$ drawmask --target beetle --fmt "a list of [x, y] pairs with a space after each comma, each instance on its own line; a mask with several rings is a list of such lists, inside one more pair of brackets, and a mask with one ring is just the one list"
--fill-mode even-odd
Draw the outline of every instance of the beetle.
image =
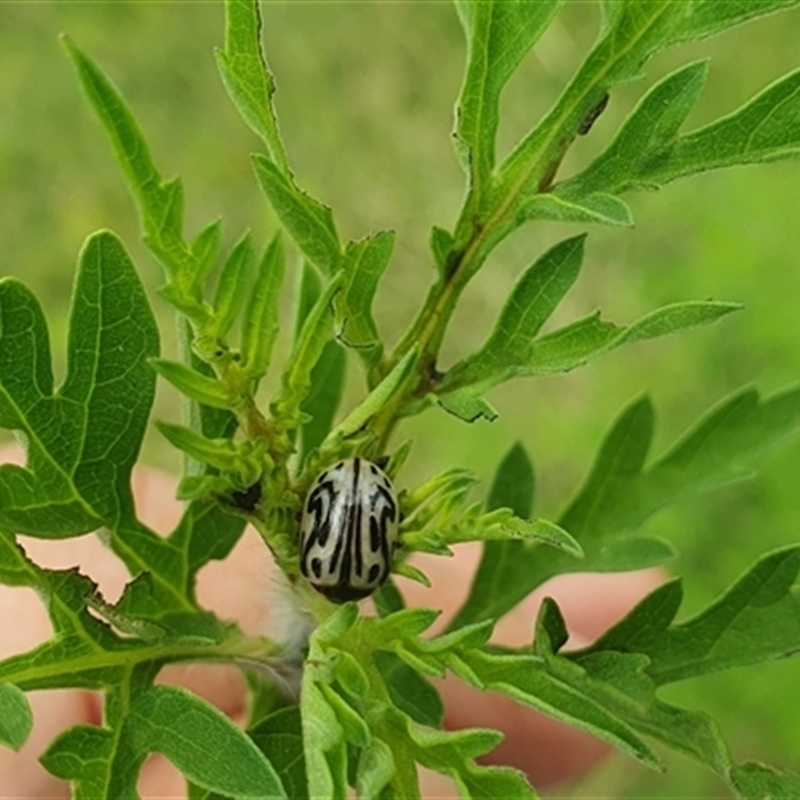
[[300, 561], [301, 571], [313, 588], [331, 600], [339, 603], [365, 598], [382, 585], [389, 576], [393, 555], [398, 543], [399, 510], [396, 493], [389, 478], [378, 466], [367, 459], [357, 457], [340, 461], [322, 472], [311, 486], [304, 502], [300, 530]]

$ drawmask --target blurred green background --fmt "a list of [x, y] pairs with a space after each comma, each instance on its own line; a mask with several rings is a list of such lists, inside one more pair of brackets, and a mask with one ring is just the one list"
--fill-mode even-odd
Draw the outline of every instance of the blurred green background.
[[[574, 374], [509, 384], [491, 395], [501, 419], [469, 427], [434, 409], [407, 424], [401, 435], [415, 439], [408, 483], [449, 465], [469, 466], [487, 482], [497, 462], [516, 439], [523, 441], [536, 464], [538, 512], [554, 518], [579, 485], [603, 433], [625, 403], [647, 391], [657, 407], [656, 455], [712, 404], [749, 382], [767, 395], [800, 380], [800, 162], [712, 173], [629, 198], [637, 223], [633, 230], [590, 229], [583, 275], [551, 323], [561, 324], [600, 307], [609, 319], [623, 324], [664, 303], [709, 298], [743, 302], [747, 309], [711, 328], [623, 349]], [[100, 127], [82, 98], [57, 37], [63, 30], [102, 65], [129, 98], [163, 174], [185, 179], [188, 234], [222, 216], [228, 245], [250, 226], [263, 243], [277, 226], [250, 173], [249, 154], [260, 144], [234, 113], [216, 74], [211, 50], [222, 42], [223, 9], [218, 2], [28, 3], [0, 5], [0, 209], [1, 273], [22, 276], [38, 294], [49, 317], [57, 367], [63, 375], [67, 303], [76, 256], [86, 235], [106, 226], [122, 236], [152, 291], [161, 283], [158, 267], [139, 241], [136, 216]], [[266, 3], [264, 37], [278, 85], [277, 105], [284, 137], [300, 184], [333, 207], [343, 240], [390, 227], [399, 233], [395, 255], [376, 302], [379, 327], [390, 345], [409, 322], [433, 273], [426, 242], [431, 225], [452, 226], [465, 184], [451, 147], [452, 106], [460, 84], [465, 49], [455, 13], [448, 3], [364, 2]], [[672, 569], [685, 577], [688, 613], [703, 607], [761, 553], [800, 538], [800, 441], [795, 440], [763, 459], [760, 477], [658, 514], [647, 531], [667, 537], [682, 550]], [[564, 165], [567, 175], [603, 146], [646, 87], [681, 63], [711, 56], [709, 83], [687, 125], [694, 127], [731, 110], [786, 71], [800, 66], [800, 11], [793, 10], [657, 56], [647, 67], [646, 80], [614, 90], [609, 108]], [[800, 661], [795, 658], [670, 688], [667, 699], [706, 710], [720, 720], [737, 761], [754, 759], [800, 771]], [[594, 38], [599, 18], [596, 6], [571, 1], [505, 90], [498, 152], [501, 157], [551, 103]], [[480, 345], [518, 273], [551, 243], [581, 230], [576, 226], [531, 225], [504, 242], [464, 298], [446, 344], [444, 366]], [[670, 755], [667, 776], [650, 774], [620, 757], [579, 786], [563, 790], [577, 796], [727, 796], [725, 788], [703, 769]], [[145, 444], [146, 460], [176, 470], [179, 460], [152, 432]], [[167, 353], [174, 352], [174, 323], [164, 304], [152, 294]], [[177, 420], [178, 398], [168, 389], [158, 391], [156, 417]], [[357, 398], [364, 384], [354, 368], [347, 398]], [[291, 320], [292, 280], [285, 287], [285, 320]]]

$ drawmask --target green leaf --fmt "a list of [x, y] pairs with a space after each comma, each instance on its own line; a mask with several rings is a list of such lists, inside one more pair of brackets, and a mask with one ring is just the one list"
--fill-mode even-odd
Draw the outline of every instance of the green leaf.
[[[159, 421], [157, 425], [160, 431], [170, 443], [201, 463], [209, 465], [221, 471], [239, 473], [244, 466], [241, 444], [227, 439], [208, 439], [192, 429], [180, 425]], [[241, 477], [245, 485], [249, 477], [251, 483], [259, 476], [254, 470], [252, 474]]]
[[727, 315], [742, 308], [739, 304], [710, 301], [690, 301], [668, 305], [648, 314], [625, 328], [601, 320], [598, 312], [540, 338], [532, 343], [528, 363], [519, 365], [517, 374], [537, 375], [568, 371], [585, 364], [624, 344], [655, 338], [701, 325], [710, 324]]
[[632, 227], [634, 223], [631, 211], [627, 204], [611, 194], [604, 192], [583, 193], [576, 197], [567, 195], [567, 192], [555, 192], [537, 194], [520, 204], [516, 212], [515, 225], [520, 225], [527, 221], [537, 219], [575, 223], [595, 223], [618, 227]]
[[198, 263], [196, 275], [196, 283], [199, 287], [204, 284], [215, 265], [220, 253], [222, 236], [222, 221], [218, 219], [202, 229], [191, 244], [191, 250]]
[[598, 696], [596, 682], [586, 676], [584, 671], [558, 657], [547, 661], [535, 656], [491, 654], [477, 651], [466, 651], [461, 656], [488, 690], [499, 691], [521, 703], [596, 735], [650, 767], [660, 768], [660, 762], [652, 751], [618, 715], [615, 703], [602, 695]]
[[255, 727], [249, 730], [248, 734], [259, 749], [263, 752], [278, 774], [290, 800], [309, 800], [302, 740], [302, 732], [299, 708], [295, 706], [282, 709], [265, 718]]
[[454, 242], [452, 234], [448, 231], [435, 225], [431, 231], [429, 243], [433, 254], [436, 267], [440, 278], [446, 279], [449, 272], [449, 266], [448, 261]]
[[751, 763], [733, 767], [731, 775], [732, 782], [740, 796], [749, 800], [761, 800], [761, 798], [788, 798], [800, 795], [800, 775], [796, 773], [780, 772], [760, 764]]
[[623, 413], [604, 443], [601, 453], [584, 488], [562, 518], [561, 523], [581, 540], [588, 535], [602, 537], [634, 530], [652, 513], [666, 504], [750, 476], [754, 459], [800, 428], [800, 389], [792, 389], [761, 402], [756, 391], [751, 389], [733, 394], [713, 409], [665, 454], [643, 472], [640, 461], [645, 458], [652, 434], [653, 412], [648, 399], [639, 400]]
[[[346, 351], [334, 341], [328, 341], [324, 347], [310, 374], [311, 386], [300, 407], [301, 414], [308, 419], [301, 428], [298, 451], [302, 465], [308, 454], [320, 445], [329, 432], [341, 401], [347, 370], [347, 360]], [[300, 279], [295, 327], [295, 341], [299, 337], [306, 319], [319, 297], [321, 290], [317, 272], [305, 261]]]
[[707, 62], [694, 62], [666, 76], [645, 95], [625, 121], [610, 146], [581, 173], [556, 187], [555, 195], [565, 198], [581, 198], [596, 192], [609, 192], [618, 193], [641, 184], [637, 177], [646, 172], [648, 164], [668, 161], [680, 128], [700, 94], [707, 76]]
[[473, 524], [457, 524], [452, 531], [444, 532], [442, 539], [448, 543], [454, 543], [479, 539], [486, 541], [524, 540], [527, 544], [542, 543], [559, 549], [579, 559], [583, 555], [581, 547], [569, 533], [556, 524], [544, 519], [524, 520], [517, 517], [508, 509], [499, 509], [477, 518]]
[[280, 136], [272, 98], [275, 91], [275, 84], [266, 62], [260, 41], [261, 25], [258, 3], [251, 0], [228, 0], [226, 4], [225, 47], [215, 53], [219, 71], [228, 94], [247, 125], [264, 141], [271, 159], [285, 173], [289, 173], [285, 151]]
[[545, 0], [535, 3], [514, 2], [485, 3], [460, 0], [456, 7], [467, 41], [467, 64], [464, 80], [457, 103], [456, 150], [470, 177], [471, 190], [479, 196], [488, 182], [495, 163], [495, 141], [499, 118], [499, 107], [501, 91], [525, 55], [533, 46], [550, 23], [561, 4], [560, 0]]
[[343, 394], [347, 367], [347, 353], [336, 341], [328, 341], [324, 347], [310, 374], [311, 386], [300, 407], [301, 413], [309, 419], [302, 427], [300, 452], [302, 461], [308, 453], [319, 447], [329, 434]]
[[301, 712], [304, 754], [307, 767], [308, 793], [310, 797], [343, 798], [346, 792], [346, 750], [343, 730], [330, 706], [315, 681], [315, 670], [305, 668], [301, 696]]
[[244, 305], [249, 290], [248, 281], [254, 258], [251, 233], [247, 232], [233, 247], [225, 261], [220, 274], [213, 303], [215, 328], [215, 335], [220, 338], [225, 338]]
[[139, 211], [145, 241], [176, 285], [173, 291], [167, 292], [170, 300], [177, 303], [185, 313], [198, 321], [207, 321], [208, 311], [201, 303], [200, 291], [203, 274], [207, 266], [208, 245], [204, 236], [200, 241], [200, 257], [194, 253], [183, 237], [183, 189], [179, 179], [164, 180], [153, 161], [143, 135], [132, 113], [117, 89], [98, 67], [67, 38], [62, 38], [83, 89], [106, 132]]
[[[493, 176], [490, 197], [480, 221], [495, 220], [495, 227], [488, 237], [494, 245], [528, 217], [522, 210], [539, 195], [547, 194], [551, 189], [565, 154], [576, 136], [583, 131], [614, 86], [641, 77], [644, 64], [656, 52], [679, 42], [707, 36], [750, 18], [793, 3], [747, 1], [732, 3], [707, 2], [675, 3], [670, 0], [655, 0], [649, 3], [633, 2], [606, 3], [604, 25], [599, 39], [555, 104], [538, 125], [518, 145]], [[770, 136], [769, 147], [795, 148], [785, 122], [781, 133]], [[460, 242], [465, 228], [470, 235], [474, 228], [473, 209], [468, 209], [468, 214], [462, 217], [456, 239]], [[627, 215], [623, 205], [609, 216], [621, 222]]]
[[227, 409], [232, 406], [232, 399], [226, 386], [219, 380], [205, 375], [180, 362], [175, 362], [163, 359], [152, 359], [148, 362], [152, 368], [190, 399], [209, 407]]
[[236, 798], [283, 798], [287, 796], [275, 769], [253, 743], [228, 717], [205, 701], [179, 687], [159, 686], [146, 692], [133, 703], [131, 710], [137, 739], [150, 750], [162, 753], [188, 778], [198, 786]]
[[266, 374], [270, 363], [273, 347], [279, 330], [278, 311], [280, 293], [284, 272], [284, 256], [281, 238], [278, 234], [271, 242], [259, 264], [255, 284], [242, 323], [242, 339], [241, 350], [244, 371], [253, 381], [257, 381]]
[[[505, 570], [480, 567], [467, 604], [451, 624], [462, 624], [502, 616], [542, 583], [554, 575], [578, 569], [608, 571], [636, 569], [655, 565], [671, 558], [672, 550], [664, 541], [631, 535], [654, 513], [666, 505], [749, 476], [755, 459], [800, 428], [800, 389], [792, 389], [762, 402], [754, 390], [737, 393], [717, 406], [664, 455], [644, 468], [653, 434], [654, 414], [648, 398], [638, 400], [626, 409], [609, 432], [587, 480], [558, 523], [571, 533], [583, 548], [585, 559], [577, 562], [556, 551], [516, 547]], [[494, 594], [489, 586], [503, 587]]]
[[509, 508], [518, 517], [526, 519], [531, 516], [533, 506], [535, 482], [533, 466], [523, 445], [517, 441], [510, 449], [498, 466], [487, 500], [487, 510], [491, 511], [500, 508]]
[[444, 705], [439, 693], [434, 686], [393, 652], [377, 650], [373, 654], [373, 658], [395, 706], [419, 724], [435, 728], [441, 727], [444, 717]]
[[153, 397], [155, 377], [146, 360], [158, 354], [158, 336], [153, 316], [136, 272], [119, 240], [108, 231], [90, 236], [81, 252], [70, 313], [67, 375], [63, 385], [54, 391], [45, 321], [37, 301], [25, 286], [12, 278], [0, 281], [0, 426], [22, 431], [27, 439], [27, 467], [0, 466], [0, 522], [16, 530], [47, 538], [61, 538], [81, 534], [105, 525], [113, 527], [134, 511], [129, 483], [131, 469], [137, 457]]
[[345, 248], [342, 265], [346, 278], [343, 290], [335, 299], [337, 317], [340, 327], [338, 337], [346, 346], [355, 348], [368, 371], [381, 359], [383, 348], [372, 314], [371, 306], [378, 283], [390, 260], [395, 240], [395, 232], [388, 231], [354, 242], [349, 242]]
[[538, 613], [535, 629], [534, 642], [534, 653], [542, 657], [553, 656], [567, 641], [569, 636], [565, 622], [556, 602], [551, 597], [545, 597]]
[[319, 296], [304, 323], [282, 375], [281, 387], [271, 406], [274, 415], [286, 429], [296, 428], [301, 422], [300, 406], [311, 388], [311, 371], [318, 361], [326, 342], [331, 338], [333, 317], [331, 311], [332, 298], [341, 288], [343, 277], [341, 273], [330, 282], [323, 293]]
[[734, 113], [678, 139], [667, 160], [649, 165], [639, 180], [652, 184], [661, 184], [696, 172], [743, 164], [766, 162], [800, 156], [800, 134], [797, 129], [800, 118], [800, 69], [778, 80]]
[[361, 751], [357, 766], [356, 781], [356, 789], [359, 800], [371, 800], [379, 798], [381, 792], [393, 777], [395, 772], [394, 758], [388, 745], [379, 739], [373, 738], [369, 745]]
[[329, 684], [319, 683], [318, 688], [325, 700], [333, 711], [342, 728], [344, 739], [349, 743], [360, 748], [368, 747], [371, 741], [370, 731], [365, 721], [353, 707], [333, 688]]
[[429, 768], [451, 777], [458, 787], [461, 797], [477, 800], [487, 798], [504, 798], [513, 799], [535, 798], [536, 796], [522, 773], [509, 768], [477, 766], [472, 759], [492, 749], [498, 742], [499, 734], [495, 731], [476, 729], [452, 732], [436, 731], [421, 727], [408, 720], [406, 724], [406, 736], [405, 743], [416, 761]]
[[660, 588], [646, 598], [623, 620], [607, 632], [592, 646], [591, 650], [622, 649], [646, 654], [651, 660], [648, 672], [659, 685], [699, 675], [776, 658], [782, 658], [800, 651], [800, 594], [792, 590], [800, 568], [800, 547], [789, 547], [764, 556], [722, 596], [708, 608], [690, 620], [676, 625], [672, 624], [681, 597], [679, 583], [672, 582]]
[[259, 183], [284, 227], [303, 253], [324, 275], [333, 276], [338, 272], [342, 256], [341, 248], [330, 209], [300, 190], [272, 161], [261, 155], [253, 155], [253, 164]]
[[[450, 629], [456, 629], [479, 619], [492, 617], [475, 616], [476, 611], [493, 605], [495, 597], [504, 595], [510, 586], [515, 585], [514, 566], [527, 545], [523, 542], [513, 541], [491, 541], [483, 543], [483, 554], [475, 574], [467, 600], [450, 623]], [[535, 483], [533, 466], [523, 446], [518, 442], [509, 451], [498, 466], [487, 502], [488, 511], [508, 506], [518, 517], [528, 518], [532, 511]]]
[[31, 731], [33, 723], [32, 713], [24, 692], [11, 683], [1, 683], [0, 688], [0, 744], [17, 751], [23, 746]]
[[499, 415], [495, 408], [479, 394], [483, 389], [476, 390], [469, 388], [456, 390], [449, 393], [435, 396], [437, 403], [447, 412], [468, 423], [474, 422], [482, 418], [490, 422], [495, 420]]
[[670, 44], [688, 40], [705, 38], [755, 18], [797, 5], [799, 0], [739, 0], [729, 3], [719, 3], [714, 0], [696, 0], [685, 12], [679, 15], [668, 40]]
[[480, 350], [452, 368], [441, 382], [441, 394], [447, 394], [448, 389], [473, 383], [494, 384], [512, 377], [520, 366], [528, 363], [533, 339], [561, 301], [578, 276], [583, 258], [584, 234], [564, 241], [551, 248], [526, 270], [514, 288], [501, 313], [491, 334]]
[[583, 172], [556, 188], [556, 195], [565, 198], [580, 198], [589, 193], [600, 191], [617, 193], [640, 186], [655, 187], [684, 176], [711, 169], [769, 161], [796, 156], [800, 151], [796, 121], [800, 115], [800, 70], [784, 76], [735, 112], [691, 133], [680, 136], [678, 130], [696, 101], [706, 77], [706, 64], [701, 62], [689, 65], [667, 76], [646, 95], [626, 121], [612, 144]]
[[91, 800], [95, 798], [108, 796], [110, 785], [114, 787], [116, 797], [134, 797], [136, 780], [143, 757], [129, 760], [112, 778], [111, 772], [116, 765], [114, 759], [116, 748], [125, 749], [128, 744], [127, 738], [123, 741], [115, 740], [111, 730], [91, 725], [76, 725], [69, 728], [54, 739], [40, 758], [43, 765], [54, 776], [72, 783], [74, 800]]
[[371, 418], [381, 411], [402, 387], [409, 376], [416, 362], [417, 356], [417, 348], [412, 348], [395, 366], [383, 380], [368, 394], [366, 398], [337, 425], [330, 433], [323, 444], [333, 444], [340, 440], [353, 435], [365, 426]]

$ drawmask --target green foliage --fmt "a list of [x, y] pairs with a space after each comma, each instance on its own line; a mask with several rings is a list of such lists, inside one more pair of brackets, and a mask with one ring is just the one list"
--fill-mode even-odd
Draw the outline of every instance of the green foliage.
[[[632, 226], [633, 214], [621, 195], [710, 169], [791, 158], [800, 152], [800, 72], [790, 72], [729, 115], [687, 133], [681, 130], [703, 91], [708, 63], [694, 62], [669, 73], [645, 94], [599, 155], [562, 181], [560, 166], [576, 137], [588, 135], [615, 87], [641, 77], [649, 57], [677, 43], [698, 40], [792, 3], [780, 0], [605, 2], [600, 37], [552, 107], [499, 164], [496, 143], [503, 89], [560, 10], [561, 2], [455, 2], [467, 42], [467, 64], [456, 107], [455, 151], [467, 175], [467, 191], [454, 228], [432, 227], [433, 282], [418, 314], [392, 349], [383, 340], [372, 305], [395, 251], [394, 231], [341, 240], [330, 208], [299, 187], [282, 141], [273, 100], [276, 85], [262, 50], [260, 11], [253, 0], [227, 0], [224, 48], [217, 52], [217, 66], [233, 104], [266, 150], [252, 156], [254, 175], [279, 223], [259, 259], [253, 235], [246, 232], [224, 255], [219, 220], [186, 238], [181, 179], [163, 180], [133, 113], [109, 78], [68, 39], [64, 40], [82, 88], [106, 132], [139, 213], [143, 239], [165, 271], [161, 295], [178, 313], [182, 344], [179, 360], [160, 358], [157, 326], [137, 272], [117, 236], [105, 231], [90, 236], [80, 255], [72, 298], [65, 380], [55, 388], [45, 314], [30, 289], [14, 278], [0, 280], [0, 426], [20, 433], [28, 449], [26, 466], [0, 466], [0, 583], [34, 588], [46, 606], [54, 634], [44, 644], [0, 661], [0, 744], [19, 750], [32, 729], [26, 691], [70, 687], [103, 693], [103, 723], [70, 727], [51, 744], [41, 760], [51, 774], [71, 782], [75, 797], [135, 797], [139, 771], [150, 752], [162, 753], [186, 776], [190, 797], [345, 797], [350, 786], [363, 798], [419, 798], [418, 765], [451, 777], [463, 798], [536, 797], [524, 774], [477, 763], [502, 737], [486, 729], [443, 730], [444, 704], [428, 678], [451, 675], [474, 688], [496, 692], [591, 733], [650, 768], [662, 769], [661, 746], [691, 755], [743, 797], [798, 796], [800, 778], [758, 764], [735, 764], [717, 724], [706, 715], [668, 704], [658, 692], [666, 684], [793, 655], [800, 650], [799, 548], [785, 547], [765, 555], [711, 605], [688, 620], [676, 621], [683, 597], [679, 579], [665, 582], [587, 649], [565, 652], [569, 631], [555, 600], [543, 601], [531, 644], [513, 651], [490, 643], [495, 623], [551, 577], [577, 571], [620, 572], [663, 564], [676, 554], [672, 544], [647, 532], [645, 522], [665, 506], [751, 476], [759, 457], [800, 428], [800, 389], [790, 389], [762, 401], [752, 388], [725, 398], [661, 456], [650, 458], [656, 413], [646, 396], [630, 403], [610, 429], [583, 484], [555, 523], [534, 515], [534, 468], [524, 446], [516, 443], [501, 461], [486, 501], [469, 500], [477, 478], [467, 470], [450, 466], [413, 489], [402, 474], [411, 443], [392, 449], [391, 436], [404, 418], [436, 405], [468, 422], [497, 417], [486, 392], [512, 379], [568, 372], [620, 347], [719, 321], [741, 305], [716, 301], [671, 302], [624, 326], [604, 321], [599, 311], [548, 331], [546, 327], [580, 276], [587, 234], [567, 237], [528, 262], [482, 346], [442, 372], [439, 353], [463, 291], [501, 241], [529, 220]], [[354, 454], [381, 462], [399, 488], [400, 544], [391, 561], [393, 574], [428, 581], [408, 557], [416, 551], [448, 556], [460, 542], [482, 541], [484, 551], [466, 601], [443, 634], [429, 635], [438, 610], [407, 607], [392, 578], [374, 595], [379, 617], [362, 616], [355, 602], [337, 606], [315, 592], [301, 573], [298, 528], [305, 494], [320, 470]], [[248, 636], [198, 605], [194, 582], [201, 567], [230, 553], [247, 521], [254, 525], [286, 576], [284, 592], [298, 629], [310, 632], [301, 644]], [[165, 439], [188, 457], [179, 495], [188, 502], [175, 530], [159, 537], [137, 517], [130, 482], [153, 402], [157, 375], [188, 400], [183, 421], [157, 423]], [[113, 604], [79, 571], [45, 569], [27, 557], [17, 533], [48, 539], [75, 537], [99, 529], [131, 574], [121, 598]], [[251, 713], [247, 731], [184, 689], [154, 684], [164, 664], [227, 660], [250, 667]], [[279, 365], [279, 304], [286, 271], [298, 271], [293, 337]], [[341, 413], [350, 350], [355, 351], [367, 389]], [[261, 382], [273, 391], [266, 403], [258, 393]], [[285, 689], [299, 682], [299, 699]]]

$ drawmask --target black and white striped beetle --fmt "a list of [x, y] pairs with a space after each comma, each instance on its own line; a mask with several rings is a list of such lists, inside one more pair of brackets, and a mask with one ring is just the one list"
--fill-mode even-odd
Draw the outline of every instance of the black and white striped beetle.
[[340, 603], [365, 598], [383, 584], [389, 575], [398, 537], [399, 513], [395, 491], [388, 477], [378, 466], [363, 458], [353, 458], [338, 462], [320, 474], [310, 488], [303, 507], [300, 540], [300, 570], [315, 589], [332, 601]]

